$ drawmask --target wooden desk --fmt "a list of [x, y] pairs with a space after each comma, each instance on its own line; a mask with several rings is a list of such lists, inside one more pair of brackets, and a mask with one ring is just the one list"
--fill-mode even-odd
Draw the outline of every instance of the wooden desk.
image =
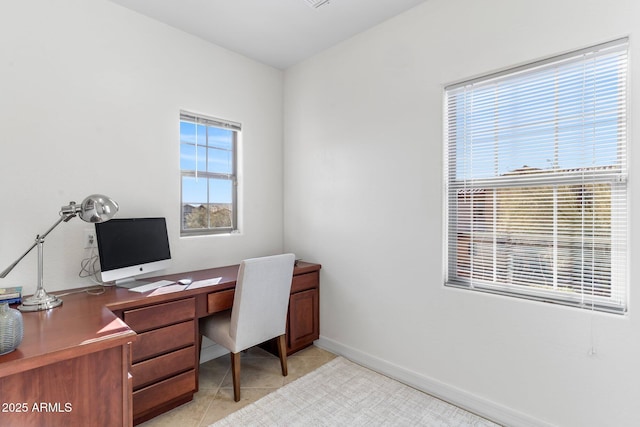
[[[107, 288], [103, 295], [80, 293], [63, 296], [63, 306], [51, 310], [23, 314], [25, 332], [23, 341], [16, 351], [0, 357], [0, 426], [128, 426], [142, 422], [192, 399], [198, 388], [198, 318], [231, 307], [238, 265], [165, 276], [161, 279], [177, 280], [186, 277], [198, 280], [221, 277], [217, 285], [165, 294], [160, 290], [139, 294], [120, 288]], [[319, 336], [319, 265], [301, 262], [294, 270], [287, 327], [288, 354], [312, 344]]]

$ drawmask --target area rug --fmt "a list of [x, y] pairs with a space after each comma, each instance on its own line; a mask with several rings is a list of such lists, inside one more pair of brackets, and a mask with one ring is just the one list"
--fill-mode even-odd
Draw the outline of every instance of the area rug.
[[210, 427], [239, 426], [419, 426], [457, 426], [494, 427], [498, 425], [401, 383], [349, 361], [340, 356], [319, 368], [211, 425]]

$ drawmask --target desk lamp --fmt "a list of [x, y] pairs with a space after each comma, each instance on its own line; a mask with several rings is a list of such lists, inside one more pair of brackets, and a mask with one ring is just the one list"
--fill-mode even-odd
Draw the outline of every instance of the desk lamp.
[[107, 221], [113, 217], [118, 211], [118, 206], [116, 202], [106, 196], [98, 194], [94, 194], [85, 198], [81, 204], [79, 205], [72, 201], [66, 206], [62, 207], [59, 213], [60, 217], [44, 234], [36, 236], [34, 244], [20, 257], [0, 274], [0, 278], [4, 278], [36, 245], [38, 249], [38, 278], [36, 291], [33, 296], [24, 299], [22, 304], [17, 308], [21, 311], [27, 312], [45, 310], [57, 307], [62, 304], [62, 300], [54, 295], [50, 295], [44, 290], [43, 281], [43, 246], [45, 237], [57, 226], [62, 222], [67, 222], [74, 217], [78, 216], [84, 221], [92, 223], [97, 223]]

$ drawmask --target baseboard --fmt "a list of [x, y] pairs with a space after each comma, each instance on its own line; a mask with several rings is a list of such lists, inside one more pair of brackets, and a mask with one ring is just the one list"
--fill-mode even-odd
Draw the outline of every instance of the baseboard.
[[322, 336], [314, 343], [319, 347], [344, 357], [354, 362], [397, 380], [403, 383], [441, 399], [466, 410], [488, 419], [498, 424], [516, 427], [553, 427], [548, 423], [482, 398], [465, 391], [406, 369], [381, 359]]

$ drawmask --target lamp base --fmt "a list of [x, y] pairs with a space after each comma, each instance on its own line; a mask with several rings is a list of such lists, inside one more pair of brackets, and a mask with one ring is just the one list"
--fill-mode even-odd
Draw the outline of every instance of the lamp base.
[[19, 311], [26, 312], [30, 312], [37, 311], [46, 310], [57, 307], [61, 305], [63, 301], [56, 296], [50, 295], [43, 291], [42, 293], [37, 292], [36, 295], [26, 298], [23, 300], [22, 304], [17, 307]]

